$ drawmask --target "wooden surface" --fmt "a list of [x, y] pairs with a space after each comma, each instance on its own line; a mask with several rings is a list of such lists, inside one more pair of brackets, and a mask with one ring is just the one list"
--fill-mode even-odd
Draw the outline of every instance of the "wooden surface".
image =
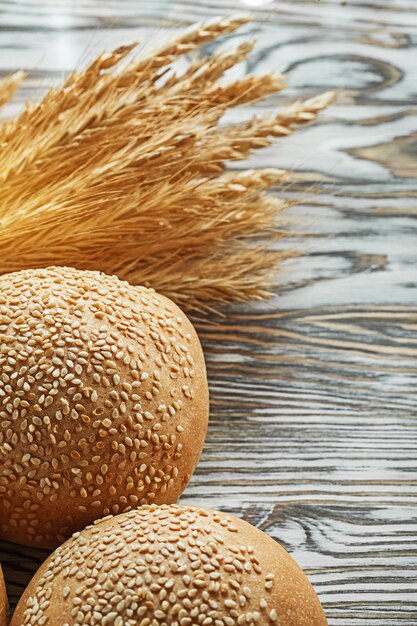
[[[287, 194], [301, 198], [301, 205], [292, 211], [298, 228], [315, 233], [301, 244], [305, 257], [287, 266], [280, 276], [281, 294], [268, 304], [229, 311], [223, 320], [202, 320], [199, 325], [207, 356], [212, 398], [211, 424], [203, 458], [182, 502], [226, 509], [244, 517], [283, 543], [305, 569], [321, 597], [331, 626], [398, 626], [417, 624], [417, 168], [417, 9], [415, 0], [369, 0], [302, 2], [277, 2], [254, 11], [255, 21], [236, 36], [257, 35], [260, 44], [249, 65], [250, 71], [275, 70], [288, 72], [290, 88], [267, 107], [330, 88], [344, 89], [343, 97], [318, 123], [265, 151], [252, 161], [255, 166], [288, 166], [297, 170], [296, 182]], [[2, 115], [15, 114], [25, 100], [104, 47], [139, 38], [146, 41], [192, 21], [245, 8], [234, 0], [187, 1], [87, 0], [71, 1], [22, 0], [0, 2], [0, 73], [23, 67], [30, 72], [24, 88]], [[0, 549], [12, 605], [46, 553], [3, 543]]]

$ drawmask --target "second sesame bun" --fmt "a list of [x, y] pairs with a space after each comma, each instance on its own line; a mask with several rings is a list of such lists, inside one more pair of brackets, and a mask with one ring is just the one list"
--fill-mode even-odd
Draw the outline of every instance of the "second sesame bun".
[[11, 626], [37, 626], [44, 623], [50, 626], [209, 626], [326, 626], [327, 622], [318, 598], [304, 573], [287, 552], [272, 539], [246, 522], [227, 514], [205, 509], [173, 505], [143, 507], [115, 517], [105, 519], [77, 534], [54, 552], [42, 566], [30, 583], [17, 608]]
[[0, 276], [0, 536], [8, 540], [40, 547], [55, 547], [76, 531], [104, 515], [117, 514], [146, 503], [173, 503], [181, 495], [195, 468], [203, 446], [208, 420], [208, 389], [203, 353], [195, 330], [185, 315], [174, 303], [150, 289], [135, 286], [98, 272], [53, 267], [19, 272]]
[[7, 597], [4, 579], [1, 567], [0, 565], [0, 626], [6, 626], [7, 620], [6, 621], [7, 615]]

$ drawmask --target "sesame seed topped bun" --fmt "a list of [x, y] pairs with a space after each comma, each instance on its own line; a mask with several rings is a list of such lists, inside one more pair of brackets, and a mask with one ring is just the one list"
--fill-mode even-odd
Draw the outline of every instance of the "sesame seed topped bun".
[[7, 615], [7, 597], [4, 579], [1, 566], [0, 567], [0, 626], [6, 626], [7, 620], [6, 621]]
[[188, 482], [200, 456], [207, 428], [208, 412], [208, 390], [204, 360], [199, 340], [189, 320], [174, 303], [150, 289], [134, 286], [102, 273], [62, 267], [24, 271], [0, 276], [0, 536], [12, 541], [35, 546], [54, 547], [102, 515], [117, 514], [143, 504], [176, 502]]
[[319, 601], [310, 583], [300, 568], [282, 547], [261, 531], [233, 516], [215, 511], [175, 505], [159, 507], [152, 505], [139, 508], [115, 517], [106, 518], [74, 536], [50, 556], [31, 581], [17, 608], [11, 626], [37, 626], [44, 623], [50, 626], [325, 626], [327, 622]]

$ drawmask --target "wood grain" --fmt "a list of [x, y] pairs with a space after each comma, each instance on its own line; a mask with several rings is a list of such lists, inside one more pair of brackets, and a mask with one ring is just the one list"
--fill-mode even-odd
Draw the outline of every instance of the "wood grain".
[[[274, 70], [289, 72], [289, 89], [267, 103], [234, 112], [236, 116], [245, 116], [331, 87], [343, 90], [338, 103], [315, 124], [260, 154], [250, 162], [254, 167], [271, 165], [294, 168], [293, 182], [285, 194], [300, 201], [291, 214], [295, 231], [312, 233], [308, 239], [295, 236], [287, 245], [299, 246], [304, 256], [290, 263], [279, 276], [279, 294], [268, 304], [228, 310], [223, 318], [197, 320], [207, 357], [211, 389], [211, 424], [203, 458], [182, 501], [228, 510], [244, 517], [283, 543], [305, 569], [321, 597], [331, 626], [395, 626], [417, 624], [417, 154], [416, 72], [417, 8], [414, 0], [323, 0], [319, 2], [277, 2], [253, 11], [254, 21], [232, 38], [256, 36], [260, 46], [240, 72]], [[15, 114], [24, 101], [103, 48], [135, 39], [148, 42], [193, 21], [246, 8], [234, 0], [99, 1], [10, 0], [1, 2], [0, 28], [0, 74], [22, 67], [30, 73], [24, 87], [2, 116]], [[0, 549], [12, 606], [47, 553], [2, 543]]]

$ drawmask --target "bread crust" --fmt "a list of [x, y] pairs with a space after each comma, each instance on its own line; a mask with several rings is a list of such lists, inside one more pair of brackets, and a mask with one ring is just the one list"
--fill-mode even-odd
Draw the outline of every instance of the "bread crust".
[[11, 626], [34, 626], [45, 616], [49, 626], [74, 625], [81, 622], [84, 626], [107, 626], [152, 624], [185, 625], [212, 623], [228, 625], [253, 624], [260, 626], [326, 626], [327, 622], [318, 598], [304, 573], [286, 551], [272, 539], [246, 522], [225, 513], [176, 505], [157, 507], [152, 505], [104, 520], [78, 534], [57, 550], [40, 569], [28, 587], [19, 604]]
[[7, 609], [8, 605], [7, 598], [5, 583], [1, 566], [0, 567], [0, 626], [6, 626], [7, 620]]
[[0, 277], [0, 536], [14, 542], [43, 547], [56, 547], [76, 531], [104, 515], [116, 514], [145, 503], [173, 503], [181, 495], [195, 468], [203, 446], [208, 422], [208, 387], [202, 348], [192, 324], [174, 303], [150, 289], [134, 286], [101, 273], [59, 267], [18, 272]]

